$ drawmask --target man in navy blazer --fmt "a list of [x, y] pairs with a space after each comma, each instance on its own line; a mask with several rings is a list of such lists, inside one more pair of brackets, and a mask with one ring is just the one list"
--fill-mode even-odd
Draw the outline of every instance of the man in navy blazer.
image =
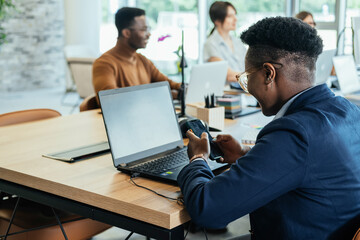
[[232, 163], [231, 169], [215, 177], [207, 164], [209, 153], [208, 136], [204, 132], [200, 139], [190, 132], [186, 133], [190, 140], [188, 148], [190, 163], [181, 172], [178, 178], [178, 182], [183, 194], [186, 207], [193, 221], [198, 225], [209, 228], [220, 228], [250, 212], [251, 239], [351, 239], [360, 225], [360, 109], [342, 97], [335, 96], [326, 85], [314, 86], [315, 66], [318, 55], [322, 52], [323, 44], [315, 29], [293, 18], [277, 17], [263, 19], [241, 34], [242, 41], [249, 46], [245, 61], [246, 72], [238, 76], [241, 85], [259, 101], [264, 116], [276, 115], [274, 119], [259, 132], [255, 146], [251, 149], [243, 147], [229, 135], [220, 135], [216, 139], [224, 154], [222, 161]]

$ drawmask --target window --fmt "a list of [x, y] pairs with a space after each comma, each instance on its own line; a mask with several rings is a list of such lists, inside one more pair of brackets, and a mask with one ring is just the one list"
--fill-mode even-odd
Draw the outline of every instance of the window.
[[[213, 26], [208, 15], [210, 5], [216, 0], [164, 0], [160, 1], [148, 0], [102, 0], [102, 20], [100, 42], [100, 51], [104, 52], [111, 48], [115, 45], [117, 38], [117, 32], [114, 22], [114, 15], [118, 9], [124, 6], [135, 6], [146, 10], [148, 22], [152, 29], [150, 38], [146, 49], [140, 49], [139, 51], [153, 61], [160, 71], [168, 75], [174, 74], [178, 73], [178, 68], [179, 56], [176, 52], [181, 44], [181, 33], [184, 29], [184, 40], [186, 59], [189, 66], [195, 64], [201, 59], [202, 53], [202, 47]], [[318, 33], [322, 38], [326, 49], [336, 48], [337, 38], [337, 34], [340, 18], [337, 10], [340, 0], [260, 0], [256, 1], [238, 0], [227, 0], [234, 5], [237, 10], [238, 28], [234, 33], [238, 38], [242, 31], [246, 30], [249, 26], [265, 17], [290, 15], [296, 9], [308, 11], [312, 13], [317, 24]], [[351, 26], [351, 16], [360, 15], [360, 2], [357, 0], [348, 0], [347, 19], [346, 24], [347, 28]], [[350, 28], [344, 31], [345, 41], [345, 53], [352, 53], [352, 37]], [[296, 6], [293, 10], [289, 11], [289, 6]]]
[[[227, 0], [233, 4], [237, 11], [237, 15], [238, 21], [237, 25], [238, 29], [236, 32], [236, 36], [240, 36], [241, 32], [245, 30], [253, 24], [262, 19], [266, 17], [277, 16], [285, 16], [285, 1], [281, 0], [260, 0], [256, 1], [238, 0]], [[208, 33], [214, 27], [209, 17], [208, 24]], [[209, 1], [207, 12], [211, 5], [216, 0]]]
[[139, 52], [151, 59], [161, 72], [168, 75], [178, 73], [178, 65], [179, 57], [177, 51], [181, 44], [182, 34], [182, 30], [184, 30], [184, 42], [187, 60], [188, 64], [192, 62], [196, 63], [198, 58], [199, 51], [198, 30], [198, 15], [197, 0], [165, 0], [161, 1], [145, 0], [130, 1], [124, 0], [107, 0], [102, 2], [102, 23], [100, 33], [100, 50], [102, 53], [110, 49], [116, 44], [117, 36], [117, 31], [114, 22], [114, 15], [119, 8], [126, 6], [134, 6], [146, 10], [147, 21], [151, 28], [151, 36], [147, 45], [146, 49], [139, 49]]
[[337, 42], [337, 34], [336, 13], [336, 0], [300, 0], [299, 11], [307, 11], [312, 13], [314, 17], [314, 21], [315, 21], [317, 25], [318, 33], [323, 40], [324, 45], [324, 49], [335, 49]]
[[336, 4], [335, 6], [336, 1], [334, 0], [315, 0], [317, 1], [311, 0], [301, 0], [300, 3], [300, 11], [308, 11], [312, 13], [314, 17], [315, 22], [335, 22], [335, 10]]
[[123, 0], [102, 0], [101, 3], [102, 18], [101, 21], [102, 21], [100, 29], [100, 52], [103, 53], [115, 46], [117, 40], [118, 34], [114, 21], [114, 16], [117, 10], [122, 7], [127, 6], [127, 1]]
[[[184, 29], [184, 41], [186, 58], [188, 65], [192, 65], [198, 62], [200, 54], [202, 55], [200, 45], [204, 44], [206, 38], [205, 34], [210, 32], [213, 26], [207, 14], [210, 6], [215, 0], [164, 0], [160, 1], [146, 0], [102, 0], [102, 19], [100, 43], [100, 51], [104, 52], [111, 48], [115, 45], [117, 37], [117, 31], [114, 25], [114, 15], [118, 9], [124, 6], [135, 6], [146, 10], [147, 19], [152, 29], [150, 38], [146, 49], [140, 49], [139, 52], [143, 54], [153, 61], [156, 66], [165, 74], [175, 74], [179, 71], [177, 65], [180, 57], [175, 53], [181, 44], [181, 33]], [[235, 0], [230, 0], [238, 12], [238, 29], [235, 33], [237, 37], [252, 24], [265, 17], [281, 15], [285, 16], [285, 1], [281, 0], [261, 0], [257, 1]], [[205, 36], [199, 36], [199, 14], [200, 10], [202, 14], [206, 13], [207, 29], [201, 34]]]
[[184, 32], [184, 49], [186, 52], [186, 59], [188, 64], [191, 65], [196, 63], [199, 57], [198, 10], [197, 0], [164, 0], [160, 1], [148, 0], [137, 0], [136, 5], [138, 7], [146, 10], [147, 19], [152, 29], [150, 38], [146, 49], [140, 49], [139, 52], [143, 54], [153, 61], [156, 66], [166, 75], [178, 73], [179, 55], [178, 51], [181, 44], [182, 36], [182, 29]]
[[[351, 29], [352, 25], [352, 17], [360, 17], [360, 1], [356, 0], [348, 0], [347, 3], [346, 18], [345, 27], [346, 25], [345, 34], [345, 40], [344, 53], [347, 54], [353, 54], [353, 34]], [[359, 65], [360, 63], [360, 62], [358, 63]]]

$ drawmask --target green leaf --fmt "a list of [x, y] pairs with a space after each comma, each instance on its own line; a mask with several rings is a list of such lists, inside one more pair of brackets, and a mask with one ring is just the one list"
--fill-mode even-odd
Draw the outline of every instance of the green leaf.
[[[5, 19], [10, 16], [13, 10], [16, 10], [13, 0], [0, 0], [0, 21], [6, 20]], [[3, 27], [0, 26], [0, 45], [1, 45], [7, 42], [6, 39], [7, 36], [5, 32]], [[1, 25], [1, 22], [0, 23]]]

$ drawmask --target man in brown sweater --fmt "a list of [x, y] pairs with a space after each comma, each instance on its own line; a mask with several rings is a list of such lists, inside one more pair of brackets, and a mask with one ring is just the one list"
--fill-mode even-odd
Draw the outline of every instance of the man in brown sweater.
[[149, 28], [146, 22], [145, 11], [137, 8], [122, 7], [124, 8], [119, 9], [115, 16], [115, 23], [118, 30], [118, 40], [116, 46], [105, 53], [96, 60], [93, 65], [93, 84], [95, 92], [97, 93], [102, 90], [118, 88], [163, 81], [168, 81], [170, 85], [171, 89], [180, 90], [180, 83], [173, 82], [158, 70], [151, 61], [144, 56], [136, 52], [137, 49], [146, 47], [150, 35]]

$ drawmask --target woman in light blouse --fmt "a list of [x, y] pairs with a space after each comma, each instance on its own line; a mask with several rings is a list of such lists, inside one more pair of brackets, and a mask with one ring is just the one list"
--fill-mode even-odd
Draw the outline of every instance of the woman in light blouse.
[[210, 62], [215, 61], [220, 61], [224, 60], [228, 62], [227, 82], [235, 82], [237, 81], [235, 76], [239, 73], [245, 70], [245, 66], [244, 62], [246, 51], [245, 47], [239, 38], [236, 38], [231, 35], [230, 32], [236, 30], [236, 24], [237, 20], [236, 15], [236, 9], [232, 4], [228, 2], [217, 1], [212, 4], [210, 8], [209, 13], [211, 20], [214, 24], [214, 27], [211, 32], [204, 46], [204, 61]]

